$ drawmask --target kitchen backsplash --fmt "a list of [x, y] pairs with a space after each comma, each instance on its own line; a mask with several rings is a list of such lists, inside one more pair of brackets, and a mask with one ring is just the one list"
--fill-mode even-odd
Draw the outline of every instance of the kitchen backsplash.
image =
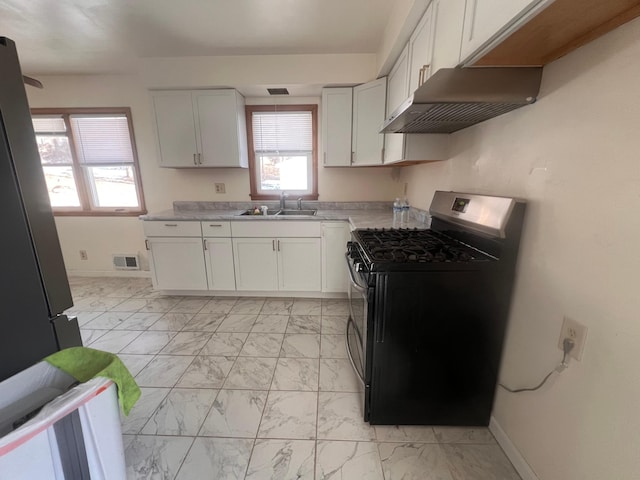
[[[280, 201], [233, 202], [187, 201], [173, 201], [173, 207], [175, 212], [196, 211], [221, 210], [240, 210], [252, 208], [252, 207], [265, 205], [270, 209], [279, 209]], [[329, 210], [383, 210], [392, 208], [392, 202], [331, 202], [309, 201], [302, 201], [302, 207], [306, 209]], [[293, 209], [297, 208], [296, 199], [291, 197], [286, 200], [287, 207]]]

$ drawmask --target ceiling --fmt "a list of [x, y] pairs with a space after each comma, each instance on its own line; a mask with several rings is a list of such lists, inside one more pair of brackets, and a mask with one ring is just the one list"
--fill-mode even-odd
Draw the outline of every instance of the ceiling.
[[377, 53], [394, 1], [390, 0], [0, 0], [0, 36], [8, 37], [16, 42], [23, 70], [30, 74], [70, 74], [122, 72], [134, 69], [138, 58], [192, 56], [298, 54]]

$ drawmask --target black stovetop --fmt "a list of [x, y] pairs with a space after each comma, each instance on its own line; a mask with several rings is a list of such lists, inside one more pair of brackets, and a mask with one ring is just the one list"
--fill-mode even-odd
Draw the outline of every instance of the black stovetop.
[[483, 253], [444, 234], [433, 230], [403, 229], [358, 229], [353, 232], [353, 237], [365, 255], [365, 262], [375, 264], [412, 264], [435, 263], [456, 263], [485, 262], [491, 259]]

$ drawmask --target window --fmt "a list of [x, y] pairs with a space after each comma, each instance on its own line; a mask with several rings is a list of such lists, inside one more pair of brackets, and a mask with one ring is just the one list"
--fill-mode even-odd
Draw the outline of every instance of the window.
[[96, 109], [32, 109], [32, 118], [38, 147], [52, 207], [55, 214], [66, 215], [137, 215], [145, 212], [142, 190], [129, 108], [100, 108]]
[[317, 176], [317, 105], [249, 105], [246, 106], [251, 194], [251, 199], [274, 199], [279, 197], [281, 192], [285, 191], [290, 194], [313, 200], [318, 199]]

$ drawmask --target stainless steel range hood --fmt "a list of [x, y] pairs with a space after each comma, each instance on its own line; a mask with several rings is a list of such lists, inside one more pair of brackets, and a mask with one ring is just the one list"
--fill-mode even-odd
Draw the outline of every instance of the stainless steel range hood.
[[542, 67], [480, 67], [478, 68], [466, 68], [440, 69], [421, 86], [385, 121], [380, 133], [451, 133], [535, 102], [539, 91], [542, 74]]

